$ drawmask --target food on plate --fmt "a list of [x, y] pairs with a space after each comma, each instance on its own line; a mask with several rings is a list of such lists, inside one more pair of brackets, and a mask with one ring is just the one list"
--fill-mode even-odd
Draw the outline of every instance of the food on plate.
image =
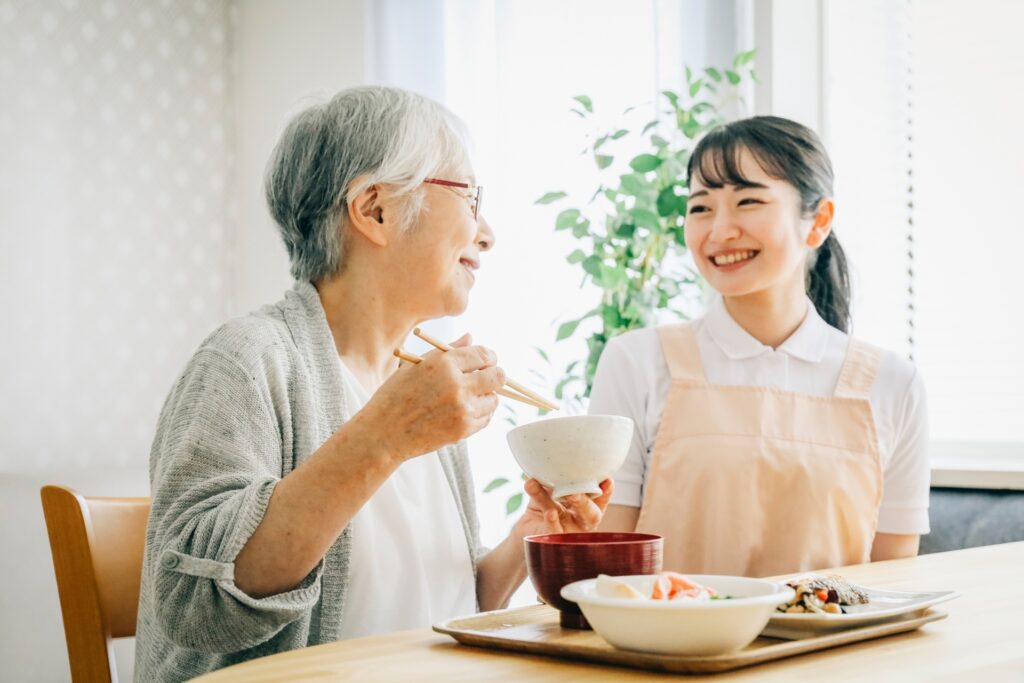
[[869, 604], [870, 600], [865, 592], [842, 577], [835, 575], [824, 576], [818, 575], [808, 575], [789, 580], [786, 585], [794, 589], [795, 595], [790, 601], [777, 607], [777, 611], [785, 613], [808, 613], [841, 614], [847, 612], [849, 606]]
[[631, 585], [623, 581], [614, 578], [607, 575], [602, 574], [598, 576], [596, 584], [596, 592], [598, 596], [610, 598], [647, 599], [645, 595]]
[[622, 598], [643, 600], [680, 601], [688, 600], [695, 601], [719, 599], [725, 599], [713, 589], [696, 583], [684, 575], [674, 572], [662, 572], [657, 577], [653, 586], [651, 595], [645, 595], [630, 584], [620, 579], [602, 574], [598, 576], [595, 589], [598, 596], [612, 598]]

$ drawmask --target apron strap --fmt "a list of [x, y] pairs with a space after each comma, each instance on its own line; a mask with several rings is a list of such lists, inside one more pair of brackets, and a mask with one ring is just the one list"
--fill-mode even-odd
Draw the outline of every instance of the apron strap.
[[704, 372], [693, 326], [689, 323], [680, 323], [657, 327], [663, 354], [673, 381], [682, 380], [701, 384], [706, 383]]
[[881, 358], [881, 349], [867, 343], [851, 337], [848, 347], [846, 356], [835, 391], [835, 396], [869, 399]]

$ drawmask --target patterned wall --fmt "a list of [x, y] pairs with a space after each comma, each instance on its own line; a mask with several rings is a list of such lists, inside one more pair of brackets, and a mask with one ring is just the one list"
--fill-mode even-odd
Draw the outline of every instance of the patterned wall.
[[173, 380], [199, 341], [224, 319], [228, 306], [229, 108], [230, 60], [228, 3], [223, 0], [0, 0], [0, 473], [82, 467], [145, 465], [159, 408]]

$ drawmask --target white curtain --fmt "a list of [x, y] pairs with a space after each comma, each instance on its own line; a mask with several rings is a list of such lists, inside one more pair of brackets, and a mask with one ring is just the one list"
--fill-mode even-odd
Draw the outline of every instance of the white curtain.
[[885, 346], [912, 355], [928, 386], [931, 430], [937, 456], [970, 457], [1024, 463], [1024, 360], [1019, 351], [1024, 324], [1019, 314], [1023, 292], [1017, 261], [1024, 247], [1024, 230], [1014, 202], [1024, 181], [1024, 136], [1018, 123], [1024, 113], [1024, 98], [1018, 85], [1024, 62], [1017, 47], [1017, 29], [1024, 20], [1024, 5], [988, 0], [967, 4], [948, 0], [892, 3], [885, 0], [833, 0], [828, 3], [829, 73], [829, 143], [837, 173], [837, 233], [849, 250], [856, 278], [855, 333]]

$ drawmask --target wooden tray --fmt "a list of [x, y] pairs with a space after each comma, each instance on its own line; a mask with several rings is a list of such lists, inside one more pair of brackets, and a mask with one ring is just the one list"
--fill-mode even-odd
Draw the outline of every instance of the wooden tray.
[[714, 673], [727, 671], [797, 655], [914, 630], [925, 624], [945, 618], [947, 613], [934, 610], [907, 615], [894, 621], [794, 640], [759, 637], [745, 649], [729, 654], [702, 657], [661, 655], [615, 649], [594, 632], [560, 628], [557, 610], [544, 605], [496, 611], [452, 619], [434, 626], [435, 631], [448, 635], [465, 645], [594, 662], [669, 673]]

